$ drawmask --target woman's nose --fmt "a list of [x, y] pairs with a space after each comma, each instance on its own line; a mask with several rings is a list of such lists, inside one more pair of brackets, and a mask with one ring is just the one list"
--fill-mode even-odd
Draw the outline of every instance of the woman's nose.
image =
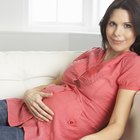
[[123, 29], [120, 27], [116, 27], [116, 29], [114, 31], [114, 35], [117, 36], [121, 36], [123, 33]]

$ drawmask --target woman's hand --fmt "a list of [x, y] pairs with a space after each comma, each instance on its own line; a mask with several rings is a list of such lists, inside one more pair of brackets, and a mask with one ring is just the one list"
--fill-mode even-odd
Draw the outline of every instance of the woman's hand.
[[53, 111], [42, 102], [42, 99], [47, 97], [47, 98], [52, 96], [54, 94], [50, 93], [45, 93], [41, 92], [35, 88], [36, 89], [29, 90], [25, 92], [24, 97], [23, 99], [29, 110], [33, 115], [36, 118], [41, 121], [49, 121], [53, 119], [53, 115], [54, 115]]

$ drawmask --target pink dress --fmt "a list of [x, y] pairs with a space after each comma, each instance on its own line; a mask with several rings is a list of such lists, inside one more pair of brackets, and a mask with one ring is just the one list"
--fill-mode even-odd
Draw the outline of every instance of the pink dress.
[[55, 94], [50, 98], [46, 98], [42, 101], [53, 110], [55, 114], [53, 121], [49, 122], [49, 123], [36, 120], [30, 113], [21, 99], [7, 99], [8, 109], [8, 119], [10, 126], [16, 126], [23, 127], [25, 132], [25, 140], [77, 140], [86, 135], [97, 132], [105, 126], [108, 122], [110, 118], [114, 105], [118, 89], [125, 89], [136, 90], [136, 91], [140, 89], [140, 70], [139, 72], [140, 64], [140, 57], [133, 52], [125, 52], [121, 54], [113, 59], [105, 62], [100, 62], [105, 54], [104, 50], [100, 48], [94, 48], [84, 53], [76, 59], [71, 64], [64, 73], [62, 81], [64, 83], [61, 85], [50, 85], [42, 91], [46, 92], [52, 92]]

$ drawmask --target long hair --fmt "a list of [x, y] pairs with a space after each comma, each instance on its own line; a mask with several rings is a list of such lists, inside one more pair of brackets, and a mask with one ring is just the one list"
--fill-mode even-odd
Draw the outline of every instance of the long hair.
[[131, 16], [132, 20], [132, 23], [135, 29], [136, 33], [136, 39], [135, 41], [130, 48], [130, 51], [133, 51], [139, 55], [140, 55], [140, 0], [116, 0], [112, 2], [106, 11], [101, 21], [100, 22], [100, 28], [102, 39], [102, 44], [104, 49], [106, 50], [106, 45], [108, 42], [106, 34], [106, 28], [111, 15], [113, 11], [113, 10], [117, 9], [121, 9], [120, 8], [128, 11]]

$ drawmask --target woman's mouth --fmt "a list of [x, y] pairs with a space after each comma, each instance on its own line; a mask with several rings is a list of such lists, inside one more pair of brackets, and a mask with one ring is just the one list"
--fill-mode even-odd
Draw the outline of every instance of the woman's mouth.
[[125, 41], [121, 40], [112, 39], [112, 41], [114, 44], [118, 44], [118, 45], [123, 43]]

